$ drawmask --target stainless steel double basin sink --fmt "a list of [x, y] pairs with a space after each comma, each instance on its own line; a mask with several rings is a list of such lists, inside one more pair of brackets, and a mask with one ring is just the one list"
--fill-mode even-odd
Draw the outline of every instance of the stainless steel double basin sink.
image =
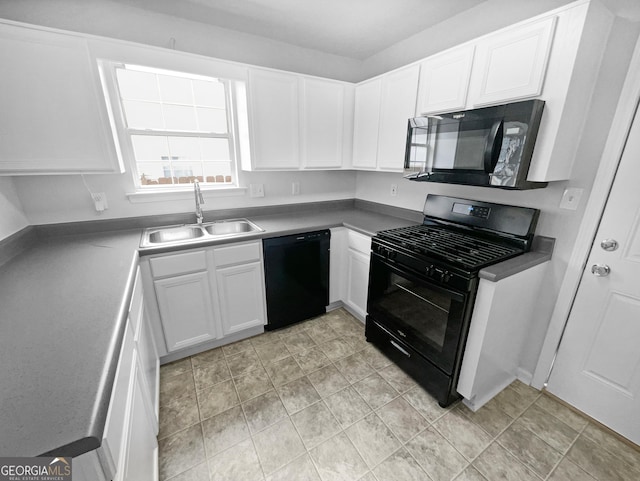
[[142, 238], [141, 247], [154, 247], [172, 245], [180, 245], [203, 240], [212, 240], [220, 238], [237, 237], [258, 232], [265, 232], [261, 227], [246, 219], [231, 219], [199, 224], [178, 225], [150, 228], [145, 229]]

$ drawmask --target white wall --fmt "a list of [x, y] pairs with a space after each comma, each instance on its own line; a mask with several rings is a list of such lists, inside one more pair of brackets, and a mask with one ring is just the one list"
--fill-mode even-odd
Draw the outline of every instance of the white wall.
[[358, 79], [361, 63], [357, 60], [321, 52], [261, 37], [152, 12], [109, 0], [57, 0], [53, 1], [33, 0], [0, 1], [0, 18], [142, 43], [167, 48], [171, 47], [174, 38], [176, 50], [268, 67], [350, 81]]
[[0, 177], [0, 241], [29, 225], [29, 222], [25, 214], [17, 193], [14, 183], [14, 180], [10, 177]]
[[[414, 210], [422, 210], [426, 196], [430, 193], [538, 208], [541, 214], [536, 233], [557, 239], [551, 264], [543, 285], [536, 317], [539, 322], [532, 327], [523, 359], [523, 368], [531, 374], [534, 370], [562, 280], [576, 240], [576, 236], [593, 183], [632, 52], [640, 31], [639, 24], [617, 18], [613, 26], [588, 114], [589, 120], [586, 124], [579, 143], [575, 164], [569, 181], [553, 182], [543, 189], [524, 191], [510, 191], [466, 186], [407, 181], [399, 174], [387, 174], [359, 171], [356, 184], [356, 198], [388, 204]], [[565, 187], [575, 187], [585, 189], [577, 211], [560, 209], [559, 204]], [[392, 183], [399, 185], [396, 198], [390, 195], [390, 187]]]
[[[31, 224], [44, 224], [77, 221], [118, 218], [170, 213], [191, 212], [195, 209], [193, 195], [187, 195], [175, 200], [140, 203], [131, 203], [126, 194], [134, 191], [133, 181], [129, 173], [118, 175], [85, 175], [85, 181], [92, 192], [105, 192], [109, 208], [101, 214], [96, 212], [87, 189], [79, 175], [57, 176], [29, 176], [15, 177], [15, 185], [24, 210]], [[349, 199], [354, 197], [356, 173], [347, 171], [343, 172], [321, 171], [317, 172], [242, 172], [241, 176], [246, 184], [261, 183], [265, 185], [265, 198], [251, 198], [248, 191], [233, 196], [221, 196], [204, 191], [205, 199], [204, 212], [210, 210], [319, 201]], [[300, 183], [300, 195], [292, 196], [290, 184], [294, 181]]]

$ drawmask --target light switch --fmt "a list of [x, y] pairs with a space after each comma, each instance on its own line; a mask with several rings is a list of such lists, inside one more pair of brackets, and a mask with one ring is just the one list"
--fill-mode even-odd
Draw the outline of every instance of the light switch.
[[583, 193], [583, 189], [579, 188], [568, 188], [565, 189], [559, 206], [561, 209], [574, 210], [578, 209], [579, 202]]
[[300, 193], [300, 183], [298, 182], [292, 182], [292, 195], [299, 195]]

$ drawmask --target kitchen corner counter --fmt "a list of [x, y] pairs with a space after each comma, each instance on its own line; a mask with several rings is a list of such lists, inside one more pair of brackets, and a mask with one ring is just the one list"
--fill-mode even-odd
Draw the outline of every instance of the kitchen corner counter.
[[486, 267], [479, 272], [479, 277], [492, 282], [496, 282], [538, 265], [551, 259], [556, 239], [543, 236], [535, 236], [532, 245], [531, 251], [499, 263]]
[[[128, 230], [116, 230], [117, 221], [76, 223], [38, 227], [24, 229], [28, 237], [13, 239], [9, 251], [16, 251], [15, 245], [22, 240], [30, 242], [0, 266], [0, 361], [3, 368], [0, 374], [0, 456], [31, 456], [42, 455], [77, 456], [100, 446], [124, 332], [135, 272], [138, 262], [141, 228], [148, 225], [134, 224], [149, 219], [121, 220]], [[377, 231], [419, 223], [421, 214], [412, 211], [396, 212], [385, 207], [376, 212], [376, 205], [339, 202], [337, 206], [325, 202], [312, 210], [285, 208], [267, 211], [256, 209], [255, 215], [246, 210], [239, 215], [257, 222], [265, 231], [256, 236], [237, 237], [223, 242], [235, 242], [342, 226], [373, 236]], [[163, 218], [153, 218], [157, 226], [162, 225]], [[195, 246], [180, 246], [186, 250]]]
[[140, 230], [40, 239], [32, 247], [3, 264], [0, 274], [0, 362], [3, 368], [0, 373], [0, 456], [33, 456], [47, 453], [64, 456], [75, 456], [96, 448], [100, 445], [125, 325], [140, 237]]

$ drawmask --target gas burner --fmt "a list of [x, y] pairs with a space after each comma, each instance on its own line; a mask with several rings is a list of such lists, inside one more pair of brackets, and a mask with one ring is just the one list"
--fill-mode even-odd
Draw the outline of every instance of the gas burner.
[[460, 232], [448, 226], [417, 225], [379, 232], [377, 237], [399, 247], [405, 248], [416, 254], [432, 257], [448, 262], [467, 270], [476, 270], [496, 262], [510, 258], [524, 252], [523, 248], [514, 246], [498, 240], [489, 240], [471, 232]]

